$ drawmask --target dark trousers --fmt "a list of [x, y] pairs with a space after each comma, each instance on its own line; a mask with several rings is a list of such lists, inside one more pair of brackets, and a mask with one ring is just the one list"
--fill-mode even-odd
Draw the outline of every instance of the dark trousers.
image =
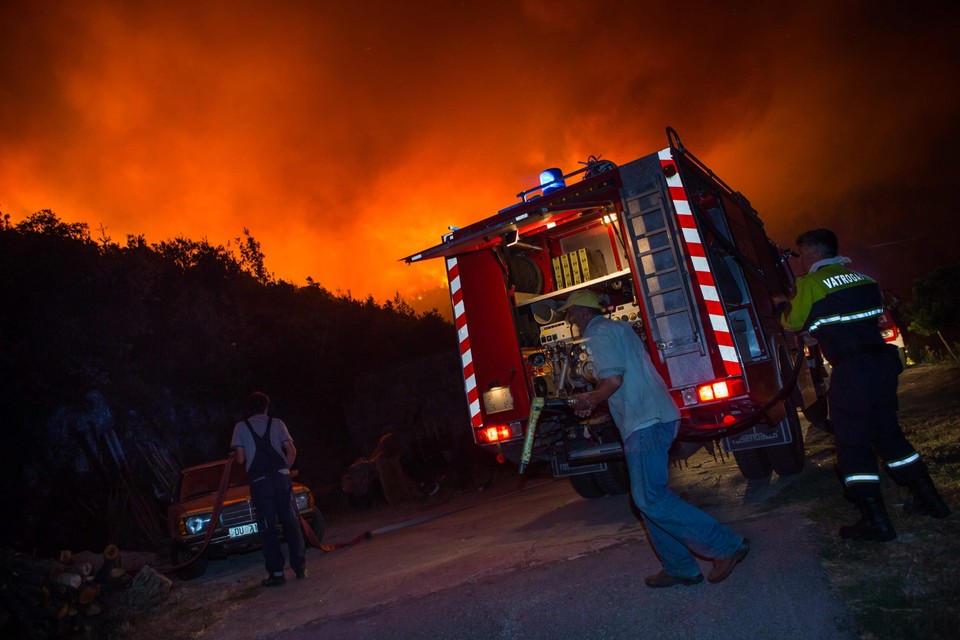
[[271, 473], [261, 480], [254, 482], [250, 485], [251, 498], [256, 512], [267, 572], [272, 576], [282, 576], [285, 563], [280, 544], [278, 521], [282, 527], [289, 551], [291, 568], [298, 570], [305, 566], [305, 548], [298, 516], [292, 503], [292, 480], [288, 474]]
[[852, 497], [879, 494], [878, 455], [888, 466], [888, 471], [893, 479], [901, 484], [910, 485], [926, 474], [926, 468], [921, 459], [910, 460], [917, 452], [903, 434], [897, 418], [898, 403], [897, 394], [898, 375], [902, 370], [898, 356], [892, 348], [881, 352], [866, 353], [836, 364], [832, 372], [828, 393], [831, 421], [835, 429], [838, 463], [848, 494]]

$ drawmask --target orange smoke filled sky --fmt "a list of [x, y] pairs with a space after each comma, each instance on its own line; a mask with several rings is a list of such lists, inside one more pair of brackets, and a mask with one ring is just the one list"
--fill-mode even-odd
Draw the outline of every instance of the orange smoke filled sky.
[[40, 209], [53, 209], [63, 220], [85, 222], [123, 244], [127, 234], [143, 235], [152, 243], [180, 236], [224, 245], [247, 229], [261, 243], [270, 272], [299, 285], [309, 276], [327, 289], [384, 301], [398, 292], [416, 307], [450, 313], [441, 261], [409, 266], [396, 260], [438, 242], [448, 225], [463, 226], [513, 203], [518, 192], [535, 184], [538, 170], [554, 165], [572, 172], [592, 153], [622, 163], [665, 147], [664, 126], [676, 127], [687, 147], [755, 205], [775, 239], [786, 246], [804, 228], [830, 225], [841, 234], [841, 252], [907, 298], [913, 279], [955, 258], [960, 129], [960, 12], [955, 3], [874, 1], [736, 2], [569, 2], [560, 0], [291, 2], [117, 1], [54, 2], [8, 0], [0, 4], [0, 209], [15, 222]]

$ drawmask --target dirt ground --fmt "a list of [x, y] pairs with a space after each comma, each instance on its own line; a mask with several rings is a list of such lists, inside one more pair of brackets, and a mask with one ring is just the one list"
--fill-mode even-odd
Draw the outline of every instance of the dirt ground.
[[[960, 368], [941, 364], [912, 366], [900, 378], [901, 423], [908, 438], [923, 457], [944, 499], [954, 512], [943, 521], [910, 514], [911, 495], [884, 476], [884, 497], [899, 536], [894, 542], [883, 544], [866, 544], [841, 540], [835, 534], [838, 527], [856, 520], [856, 514], [851, 505], [841, 500], [814, 501], [809, 511], [811, 518], [824, 526], [822, 560], [832, 584], [864, 630], [864, 638], [891, 639], [907, 638], [946, 639], [960, 638], [960, 480]], [[825, 477], [810, 485], [812, 490], [820, 486], [829, 491], [835, 480]]]
[[[853, 506], [842, 498], [833, 465], [832, 437], [812, 430], [808, 439], [808, 466], [800, 481], [788, 483], [761, 506], [763, 510], [802, 509], [821, 536], [820, 557], [835, 593], [853, 614], [864, 640], [904, 638], [960, 638], [960, 537], [960, 517], [956, 512], [944, 521], [908, 515], [909, 493], [885, 479], [883, 492], [900, 537], [889, 544], [854, 543], [837, 538], [836, 529], [857, 519]], [[943, 365], [911, 366], [901, 378], [901, 420], [909, 438], [923, 455], [948, 504], [955, 507], [960, 501], [960, 368]], [[211, 563], [212, 576], [193, 582], [176, 581], [171, 596], [160, 608], [128, 619], [115, 638], [164, 637], [174, 639], [199, 638], [226, 612], [258, 596], [259, 587], [230, 581], [229, 573], [258, 560], [259, 555]], [[345, 516], [328, 523], [328, 539], [347, 539], [357, 532], [385, 527], [428, 513], [431, 508], [482, 501], [516, 488], [516, 478], [506, 475], [485, 493], [466, 496], [440, 496], [441, 503], [405, 505]]]

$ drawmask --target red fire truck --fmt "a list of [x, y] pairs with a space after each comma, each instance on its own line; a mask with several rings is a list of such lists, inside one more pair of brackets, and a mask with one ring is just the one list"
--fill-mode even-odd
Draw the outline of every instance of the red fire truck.
[[491, 216], [446, 234], [440, 244], [404, 258], [408, 264], [442, 256], [446, 263], [471, 421], [476, 442], [518, 465], [550, 463], [556, 476], [569, 476], [577, 492], [588, 498], [629, 489], [618, 431], [607, 416], [582, 421], [571, 413], [565, 398], [591, 388], [596, 379], [591, 357], [577, 330], [555, 310], [572, 290], [588, 286], [608, 300], [607, 317], [630, 323], [643, 340], [683, 415], [678, 445], [687, 453], [719, 441], [748, 479], [800, 472], [805, 455], [798, 413], [803, 398], [795, 382], [805, 363], [794, 336], [784, 333], [776, 320], [772, 295], [790, 295], [794, 281], [787, 255], [765, 235], [764, 225], [745, 197], [734, 191], [684, 148], [675, 130], [667, 129], [668, 147], [622, 165], [592, 157], [572, 174], [552, 168], [541, 173], [541, 184], [518, 194], [519, 201]]

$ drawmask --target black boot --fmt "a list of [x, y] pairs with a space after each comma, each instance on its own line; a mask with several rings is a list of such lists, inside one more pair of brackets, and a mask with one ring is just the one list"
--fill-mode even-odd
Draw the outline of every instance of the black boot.
[[939, 519], [947, 517], [950, 513], [950, 509], [942, 499], [929, 476], [925, 475], [924, 477], [908, 486], [914, 498], [914, 502], [911, 509], [913, 512]]
[[853, 525], [841, 527], [840, 536], [845, 539], [865, 540], [881, 542], [894, 540], [897, 535], [890, 520], [882, 498], [880, 495], [858, 496], [856, 500], [862, 517]]

